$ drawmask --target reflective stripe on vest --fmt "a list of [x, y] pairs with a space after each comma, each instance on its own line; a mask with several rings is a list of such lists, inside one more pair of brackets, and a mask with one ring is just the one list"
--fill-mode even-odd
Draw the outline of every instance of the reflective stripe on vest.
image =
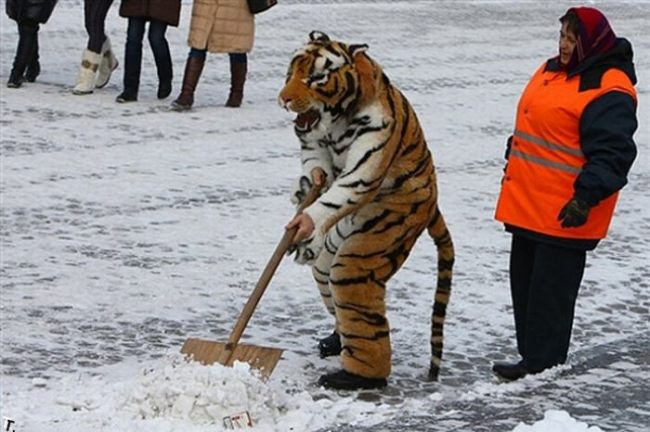
[[552, 143], [519, 130], [515, 130], [514, 135], [515, 137], [519, 137], [535, 144], [540, 145], [549, 149], [556, 150], [568, 153], [580, 157], [585, 157], [580, 149], [572, 148], [564, 145]]
[[591, 209], [587, 223], [579, 228], [562, 228], [557, 218], [561, 208], [573, 197], [575, 180], [587, 161], [581, 149], [580, 134], [580, 119], [585, 108], [594, 100], [610, 91], [626, 92], [636, 99], [634, 87], [624, 73], [612, 68], [603, 75], [600, 88], [578, 92], [580, 76], [567, 79], [566, 72], [544, 71], [544, 64], [533, 76], [522, 94], [517, 111], [517, 118], [506, 169], [496, 210], [496, 219], [507, 224], [544, 234], [558, 237], [582, 239], [600, 239], [606, 236], [618, 194], [610, 196]]
[[539, 164], [547, 167], [556, 169], [572, 173], [577, 175], [581, 170], [570, 165], [557, 162], [550, 161], [543, 158], [523, 153], [517, 150], [511, 150], [510, 156], [518, 157], [533, 163]]

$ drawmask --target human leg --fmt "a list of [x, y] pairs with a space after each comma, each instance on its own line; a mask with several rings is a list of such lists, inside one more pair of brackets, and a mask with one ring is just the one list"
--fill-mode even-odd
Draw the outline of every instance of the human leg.
[[106, 39], [104, 28], [104, 21], [112, 0], [84, 0], [84, 22], [88, 38], [87, 46], [82, 55], [82, 59], [75, 86], [72, 91], [74, 95], [82, 95], [89, 94], [93, 92], [98, 82], [98, 73], [103, 56], [102, 47]]
[[152, 19], [149, 25], [148, 37], [156, 65], [159, 83], [158, 87], [157, 96], [160, 99], [164, 99], [171, 94], [173, 73], [171, 56], [168, 44], [165, 35], [167, 27], [166, 23], [158, 20]]
[[125, 60], [123, 84], [123, 90], [116, 100], [122, 102], [136, 101], [138, 94], [141, 70], [142, 54], [142, 42], [145, 29], [146, 20], [143, 18], [132, 18], [128, 19], [127, 37], [125, 45]]
[[84, 14], [85, 26], [88, 37], [87, 49], [96, 53], [101, 53], [103, 45], [106, 39], [105, 28], [105, 20], [113, 0], [84, 0]]
[[31, 57], [27, 65], [27, 68], [25, 74], [25, 79], [29, 82], [34, 82], [40, 73], [41, 69], [39, 59], [39, 47], [38, 34], [39, 28], [36, 24], [36, 30], [34, 36], [34, 44]]
[[96, 86], [98, 88], [102, 88], [107, 85], [113, 72], [118, 66], [118, 62], [111, 45], [110, 38], [105, 33], [105, 20], [113, 0], [99, 0], [93, 20], [95, 23], [96, 33], [95, 37], [97, 38], [94, 44], [98, 42], [100, 38], [104, 40], [101, 44], [100, 53], [102, 57], [98, 70]]
[[231, 86], [229, 96], [225, 106], [235, 108], [241, 106], [243, 95], [244, 85], [246, 80], [247, 70], [247, 53], [231, 53], [229, 55], [231, 78]]
[[514, 315], [517, 345], [518, 351], [522, 359], [517, 363], [497, 362], [492, 367], [493, 372], [500, 377], [507, 380], [516, 380], [525, 376], [529, 373], [523, 363], [526, 350], [527, 318], [530, 294], [530, 288], [537, 243], [517, 234], [513, 234], [511, 244], [509, 272], [510, 278], [510, 286]]
[[531, 283], [526, 330], [526, 343], [524, 357], [524, 364], [529, 371], [540, 371], [565, 362], [567, 357], [573, 322], [575, 306], [580, 284], [583, 276], [586, 259], [586, 252], [547, 244], [540, 244], [537, 248], [537, 254]]
[[112, 49], [110, 38], [106, 37], [102, 45], [100, 54], [101, 58], [97, 76], [96, 88], [102, 88], [107, 85], [114, 70], [117, 69], [119, 63]]
[[21, 86], [24, 80], [25, 71], [34, 54], [37, 42], [37, 35], [39, 24], [31, 20], [18, 23], [19, 38], [16, 52], [10, 77], [7, 83], [7, 87], [12, 88], [17, 88]]
[[535, 259], [535, 249], [536, 243], [518, 234], [513, 234], [511, 245], [509, 273], [510, 277], [510, 286], [514, 315], [517, 345], [519, 354], [523, 357], [525, 352], [527, 315], [529, 300], [530, 285]]
[[190, 51], [186, 64], [183, 80], [181, 92], [179, 96], [172, 104], [171, 108], [176, 111], [186, 111], [191, 109], [194, 101], [194, 93], [204, 66], [207, 50], [201, 50], [193, 48]]

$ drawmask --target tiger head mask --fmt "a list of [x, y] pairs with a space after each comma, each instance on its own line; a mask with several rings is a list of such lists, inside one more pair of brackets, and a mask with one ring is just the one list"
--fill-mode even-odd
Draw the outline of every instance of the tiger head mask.
[[309, 36], [310, 40], [294, 54], [289, 66], [285, 84], [279, 95], [279, 102], [282, 107], [297, 114], [295, 126], [297, 132], [306, 132], [311, 130], [321, 122], [334, 121], [343, 115], [351, 114], [373, 98], [381, 72], [378, 65], [365, 54], [368, 45], [350, 45], [331, 40], [326, 34], [313, 30]]

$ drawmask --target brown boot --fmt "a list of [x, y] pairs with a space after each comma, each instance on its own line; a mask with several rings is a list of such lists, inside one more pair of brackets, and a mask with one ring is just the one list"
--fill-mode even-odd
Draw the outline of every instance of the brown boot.
[[230, 63], [231, 75], [231, 85], [229, 97], [226, 103], [226, 107], [234, 107], [232, 108], [240, 107], [243, 99], [243, 92], [247, 71], [247, 62], [233, 62], [231, 59]]
[[194, 98], [194, 92], [201, 74], [205, 61], [205, 57], [198, 57], [192, 56], [187, 59], [183, 80], [181, 92], [179, 96], [171, 105], [171, 109], [175, 111], [186, 111], [192, 108]]

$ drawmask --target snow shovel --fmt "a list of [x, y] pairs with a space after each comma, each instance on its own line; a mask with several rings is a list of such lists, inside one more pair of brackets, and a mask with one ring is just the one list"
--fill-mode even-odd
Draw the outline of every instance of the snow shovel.
[[[253, 368], [259, 370], [262, 377], [267, 379], [272, 372], [283, 353], [283, 349], [264, 347], [238, 343], [254, 311], [277, 268], [290, 246], [297, 229], [286, 230], [280, 242], [277, 246], [240, 315], [230, 335], [228, 342], [224, 343], [193, 338], [187, 338], [180, 352], [186, 354], [189, 358], [207, 365], [219, 363], [225, 366], [232, 366], [235, 360], [248, 363]], [[316, 200], [320, 192], [321, 186], [313, 186], [303, 202], [299, 207], [296, 214], [300, 214], [306, 207]]]

